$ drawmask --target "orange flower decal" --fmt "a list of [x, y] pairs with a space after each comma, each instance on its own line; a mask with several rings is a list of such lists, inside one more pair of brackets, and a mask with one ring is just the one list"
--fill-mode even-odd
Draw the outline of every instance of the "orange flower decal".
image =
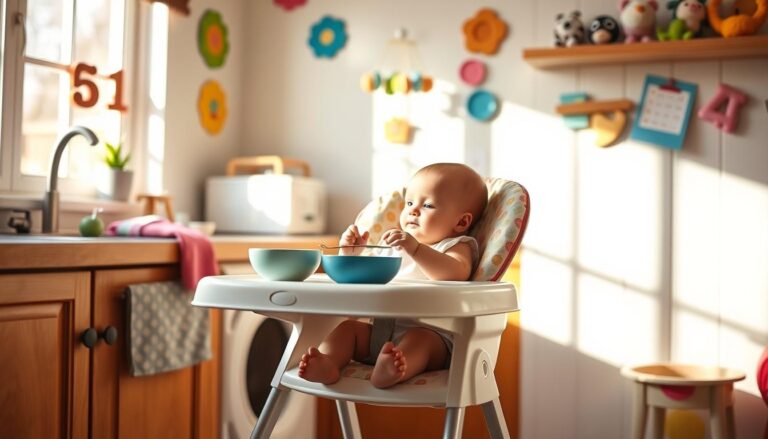
[[201, 124], [206, 131], [211, 134], [218, 134], [222, 129], [227, 118], [227, 114], [226, 96], [222, 88], [219, 83], [213, 80], [209, 80], [201, 86], [198, 99], [198, 110]]
[[465, 36], [465, 45], [468, 51], [473, 52], [477, 52], [492, 55], [497, 52], [502, 41], [506, 38], [508, 27], [506, 23], [500, 19], [497, 13], [491, 9], [480, 9], [474, 17], [466, 21], [463, 26], [463, 32]]

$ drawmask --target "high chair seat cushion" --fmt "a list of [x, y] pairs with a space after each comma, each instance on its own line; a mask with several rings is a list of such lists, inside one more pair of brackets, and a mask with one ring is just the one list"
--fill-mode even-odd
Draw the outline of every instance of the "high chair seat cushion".
[[384, 232], [393, 228], [399, 228], [399, 216], [405, 205], [404, 199], [401, 191], [394, 191], [381, 195], [370, 202], [358, 215], [355, 221], [361, 232], [367, 230], [370, 234], [368, 243], [377, 244]]
[[[446, 385], [448, 381], [448, 369], [435, 370], [422, 373], [399, 384], [406, 385], [414, 385], [418, 386], [427, 385]], [[341, 376], [345, 378], [352, 378], [364, 380], [370, 380], [371, 375], [373, 370], [373, 366], [356, 362], [352, 362], [341, 371]]]
[[[472, 281], [497, 281], [503, 276], [518, 249], [527, 224], [529, 213], [529, 197], [524, 187], [515, 182], [498, 178], [486, 178], [489, 199], [487, 206], [481, 217], [472, 228], [470, 235], [477, 239], [481, 256], [477, 266], [471, 277]], [[405, 204], [402, 192], [396, 190], [375, 198], [362, 210], [355, 221], [361, 231], [370, 231], [369, 243], [378, 243], [381, 236], [386, 230], [399, 227], [399, 216]]]
[[486, 180], [489, 198], [487, 206], [480, 219], [472, 229], [471, 235], [477, 239], [481, 255], [478, 265], [470, 280], [475, 281], [496, 281], [502, 277], [517, 251], [527, 225], [529, 213], [529, 201], [528, 194], [524, 187], [515, 182], [497, 178], [488, 178]]

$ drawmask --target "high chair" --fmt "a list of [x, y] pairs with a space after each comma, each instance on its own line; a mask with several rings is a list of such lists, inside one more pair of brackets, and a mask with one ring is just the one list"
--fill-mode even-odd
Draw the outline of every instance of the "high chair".
[[[518, 311], [515, 285], [498, 281], [514, 257], [525, 231], [529, 214], [529, 200], [525, 188], [517, 183], [499, 179], [488, 179], [489, 205], [470, 233], [479, 241], [480, 261], [469, 282], [394, 280], [386, 285], [368, 284], [336, 284], [324, 275], [314, 275], [303, 282], [266, 281], [256, 276], [208, 276], [199, 282], [192, 304], [197, 306], [247, 310], [292, 323], [293, 331], [272, 381], [272, 390], [250, 438], [269, 438], [290, 390], [336, 400], [344, 438], [361, 438], [355, 407], [355, 402], [380, 405], [446, 407], [443, 438], [461, 438], [465, 406], [481, 405], [491, 437], [508, 438], [509, 434], [501, 408], [494, 373], [501, 337], [507, 323], [506, 313]], [[298, 362], [310, 346], [318, 346], [337, 324], [349, 317], [400, 317], [416, 320], [425, 326], [447, 330], [453, 334], [454, 347], [449, 370], [427, 372], [387, 389], [378, 389], [369, 383], [365, 366], [353, 363], [342, 371], [342, 378], [337, 383], [326, 385], [306, 381], [298, 376]], [[370, 232], [372, 243], [394, 222], [403, 205], [402, 196], [396, 192], [371, 202], [357, 218], [356, 223]]]

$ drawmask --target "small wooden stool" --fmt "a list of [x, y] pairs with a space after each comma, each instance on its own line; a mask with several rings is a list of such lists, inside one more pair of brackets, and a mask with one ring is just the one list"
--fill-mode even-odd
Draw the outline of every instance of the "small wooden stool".
[[644, 439], [648, 408], [652, 407], [654, 411], [653, 422], [653, 438], [662, 439], [664, 435], [664, 420], [667, 409], [708, 409], [711, 429], [713, 439], [735, 438], [733, 383], [744, 379], [745, 375], [741, 372], [727, 368], [674, 364], [651, 364], [639, 366], [622, 368], [621, 375], [635, 381], [632, 423], [632, 439]]
[[175, 220], [171, 202], [171, 195], [155, 195], [143, 193], [137, 195], [137, 201], [144, 201], [144, 206], [143, 215], [150, 215], [155, 213], [155, 208], [157, 203], [161, 202], [164, 204], [166, 217], [169, 221], [174, 222]]

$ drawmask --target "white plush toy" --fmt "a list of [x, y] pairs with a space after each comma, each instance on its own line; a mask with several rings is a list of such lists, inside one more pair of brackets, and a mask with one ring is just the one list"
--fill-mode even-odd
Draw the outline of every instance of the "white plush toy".
[[655, 0], [621, 0], [619, 7], [621, 12], [619, 18], [626, 36], [625, 43], [633, 43], [639, 41], [646, 42], [651, 40], [655, 32], [656, 16], [656, 12], [659, 3]]
[[581, 13], [578, 11], [574, 11], [567, 15], [560, 13], [556, 16], [554, 30], [555, 45], [558, 47], [569, 47], [580, 44], [583, 44], [585, 40], [585, 29], [580, 19]]

